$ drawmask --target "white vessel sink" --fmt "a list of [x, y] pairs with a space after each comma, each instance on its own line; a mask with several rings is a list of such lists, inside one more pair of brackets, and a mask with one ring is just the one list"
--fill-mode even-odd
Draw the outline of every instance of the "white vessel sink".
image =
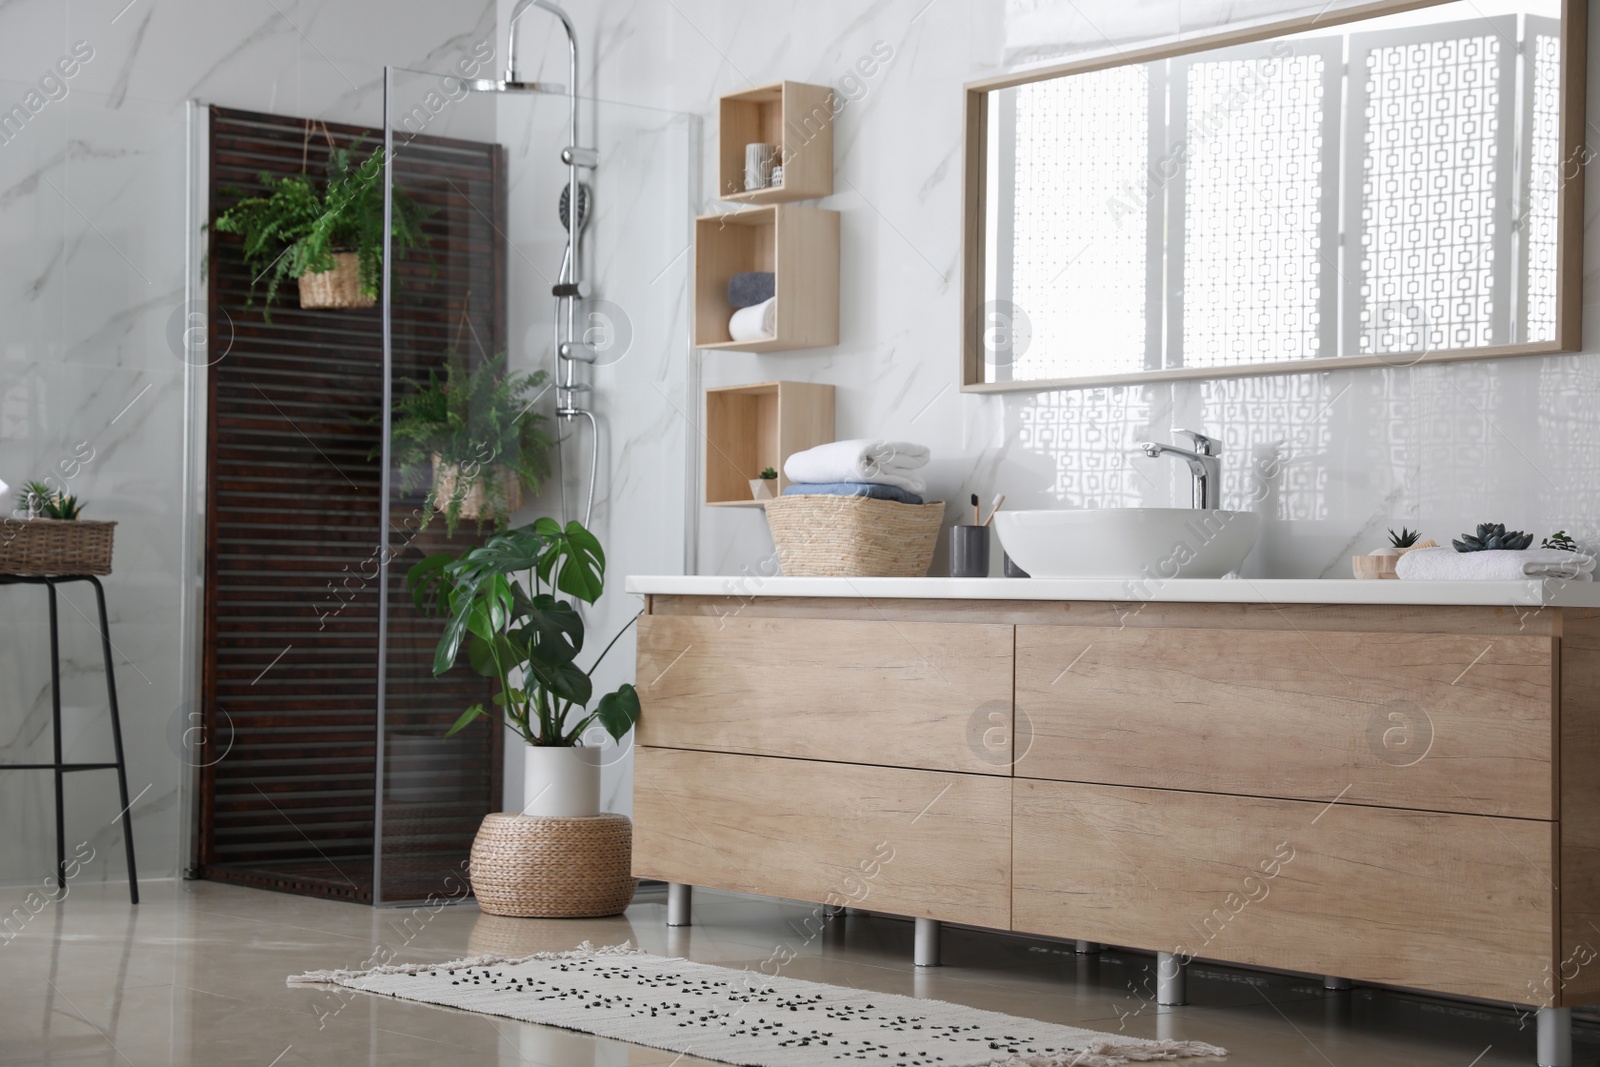
[[1251, 512], [1170, 508], [1114, 508], [1110, 509], [999, 511], [994, 519], [1001, 544], [1017, 566], [1037, 578], [1220, 578], [1238, 568], [1252, 547], [1260, 529], [1260, 515]]

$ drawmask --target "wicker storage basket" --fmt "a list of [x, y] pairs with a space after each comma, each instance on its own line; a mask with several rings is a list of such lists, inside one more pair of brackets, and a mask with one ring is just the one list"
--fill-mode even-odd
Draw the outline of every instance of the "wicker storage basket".
[[360, 293], [358, 257], [356, 253], [334, 253], [335, 267], [330, 271], [303, 274], [298, 281], [301, 307], [305, 309], [338, 308], [369, 308], [375, 305], [377, 298]]
[[784, 576], [845, 576], [920, 577], [927, 573], [945, 510], [942, 500], [915, 505], [863, 497], [808, 494], [778, 497], [764, 506]]
[[631, 873], [631, 822], [626, 816], [611, 813], [577, 818], [531, 817], [508, 813], [485, 815], [470, 853], [470, 880], [481, 911], [495, 915], [554, 918], [607, 916], [621, 913], [631, 901], [637, 884]]
[[0, 519], [0, 575], [110, 575], [112, 566], [114, 521], [36, 519]]

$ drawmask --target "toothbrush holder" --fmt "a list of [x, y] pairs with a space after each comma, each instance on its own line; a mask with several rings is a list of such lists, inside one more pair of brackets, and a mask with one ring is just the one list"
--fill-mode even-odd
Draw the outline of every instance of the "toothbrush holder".
[[964, 524], [952, 527], [950, 541], [950, 572], [952, 577], [988, 577], [990, 562], [990, 530], [987, 526]]

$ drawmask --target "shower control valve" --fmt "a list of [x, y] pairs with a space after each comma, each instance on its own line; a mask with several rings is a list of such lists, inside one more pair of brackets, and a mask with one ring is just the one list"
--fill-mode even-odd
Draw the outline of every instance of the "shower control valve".
[[563, 359], [579, 361], [592, 364], [598, 359], [599, 351], [595, 345], [583, 342], [562, 342], [558, 347], [558, 355]]
[[562, 161], [570, 166], [577, 166], [592, 169], [597, 167], [599, 160], [598, 153], [595, 149], [583, 148], [575, 146], [567, 146], [562, 149], [561, 156]]

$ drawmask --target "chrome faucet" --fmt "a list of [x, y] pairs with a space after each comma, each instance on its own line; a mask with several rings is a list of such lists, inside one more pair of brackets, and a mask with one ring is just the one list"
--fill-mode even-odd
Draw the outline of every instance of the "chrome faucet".
[[1147, 456], [1154, 458], [1166, 454], [1183, 459], [1189, 465], [1193, 478], [1192, 506], [1197, 509], [1213, 510], [1220, 507], [1221, 485], [1221, 465], [1219, 441], [1194, 431], [1174, 429], [1173, 433], [1188, 436], [1194, 445], [1193, 451], [1167, 444], [1152, 442], [1140, 442], [1138, 447]]

